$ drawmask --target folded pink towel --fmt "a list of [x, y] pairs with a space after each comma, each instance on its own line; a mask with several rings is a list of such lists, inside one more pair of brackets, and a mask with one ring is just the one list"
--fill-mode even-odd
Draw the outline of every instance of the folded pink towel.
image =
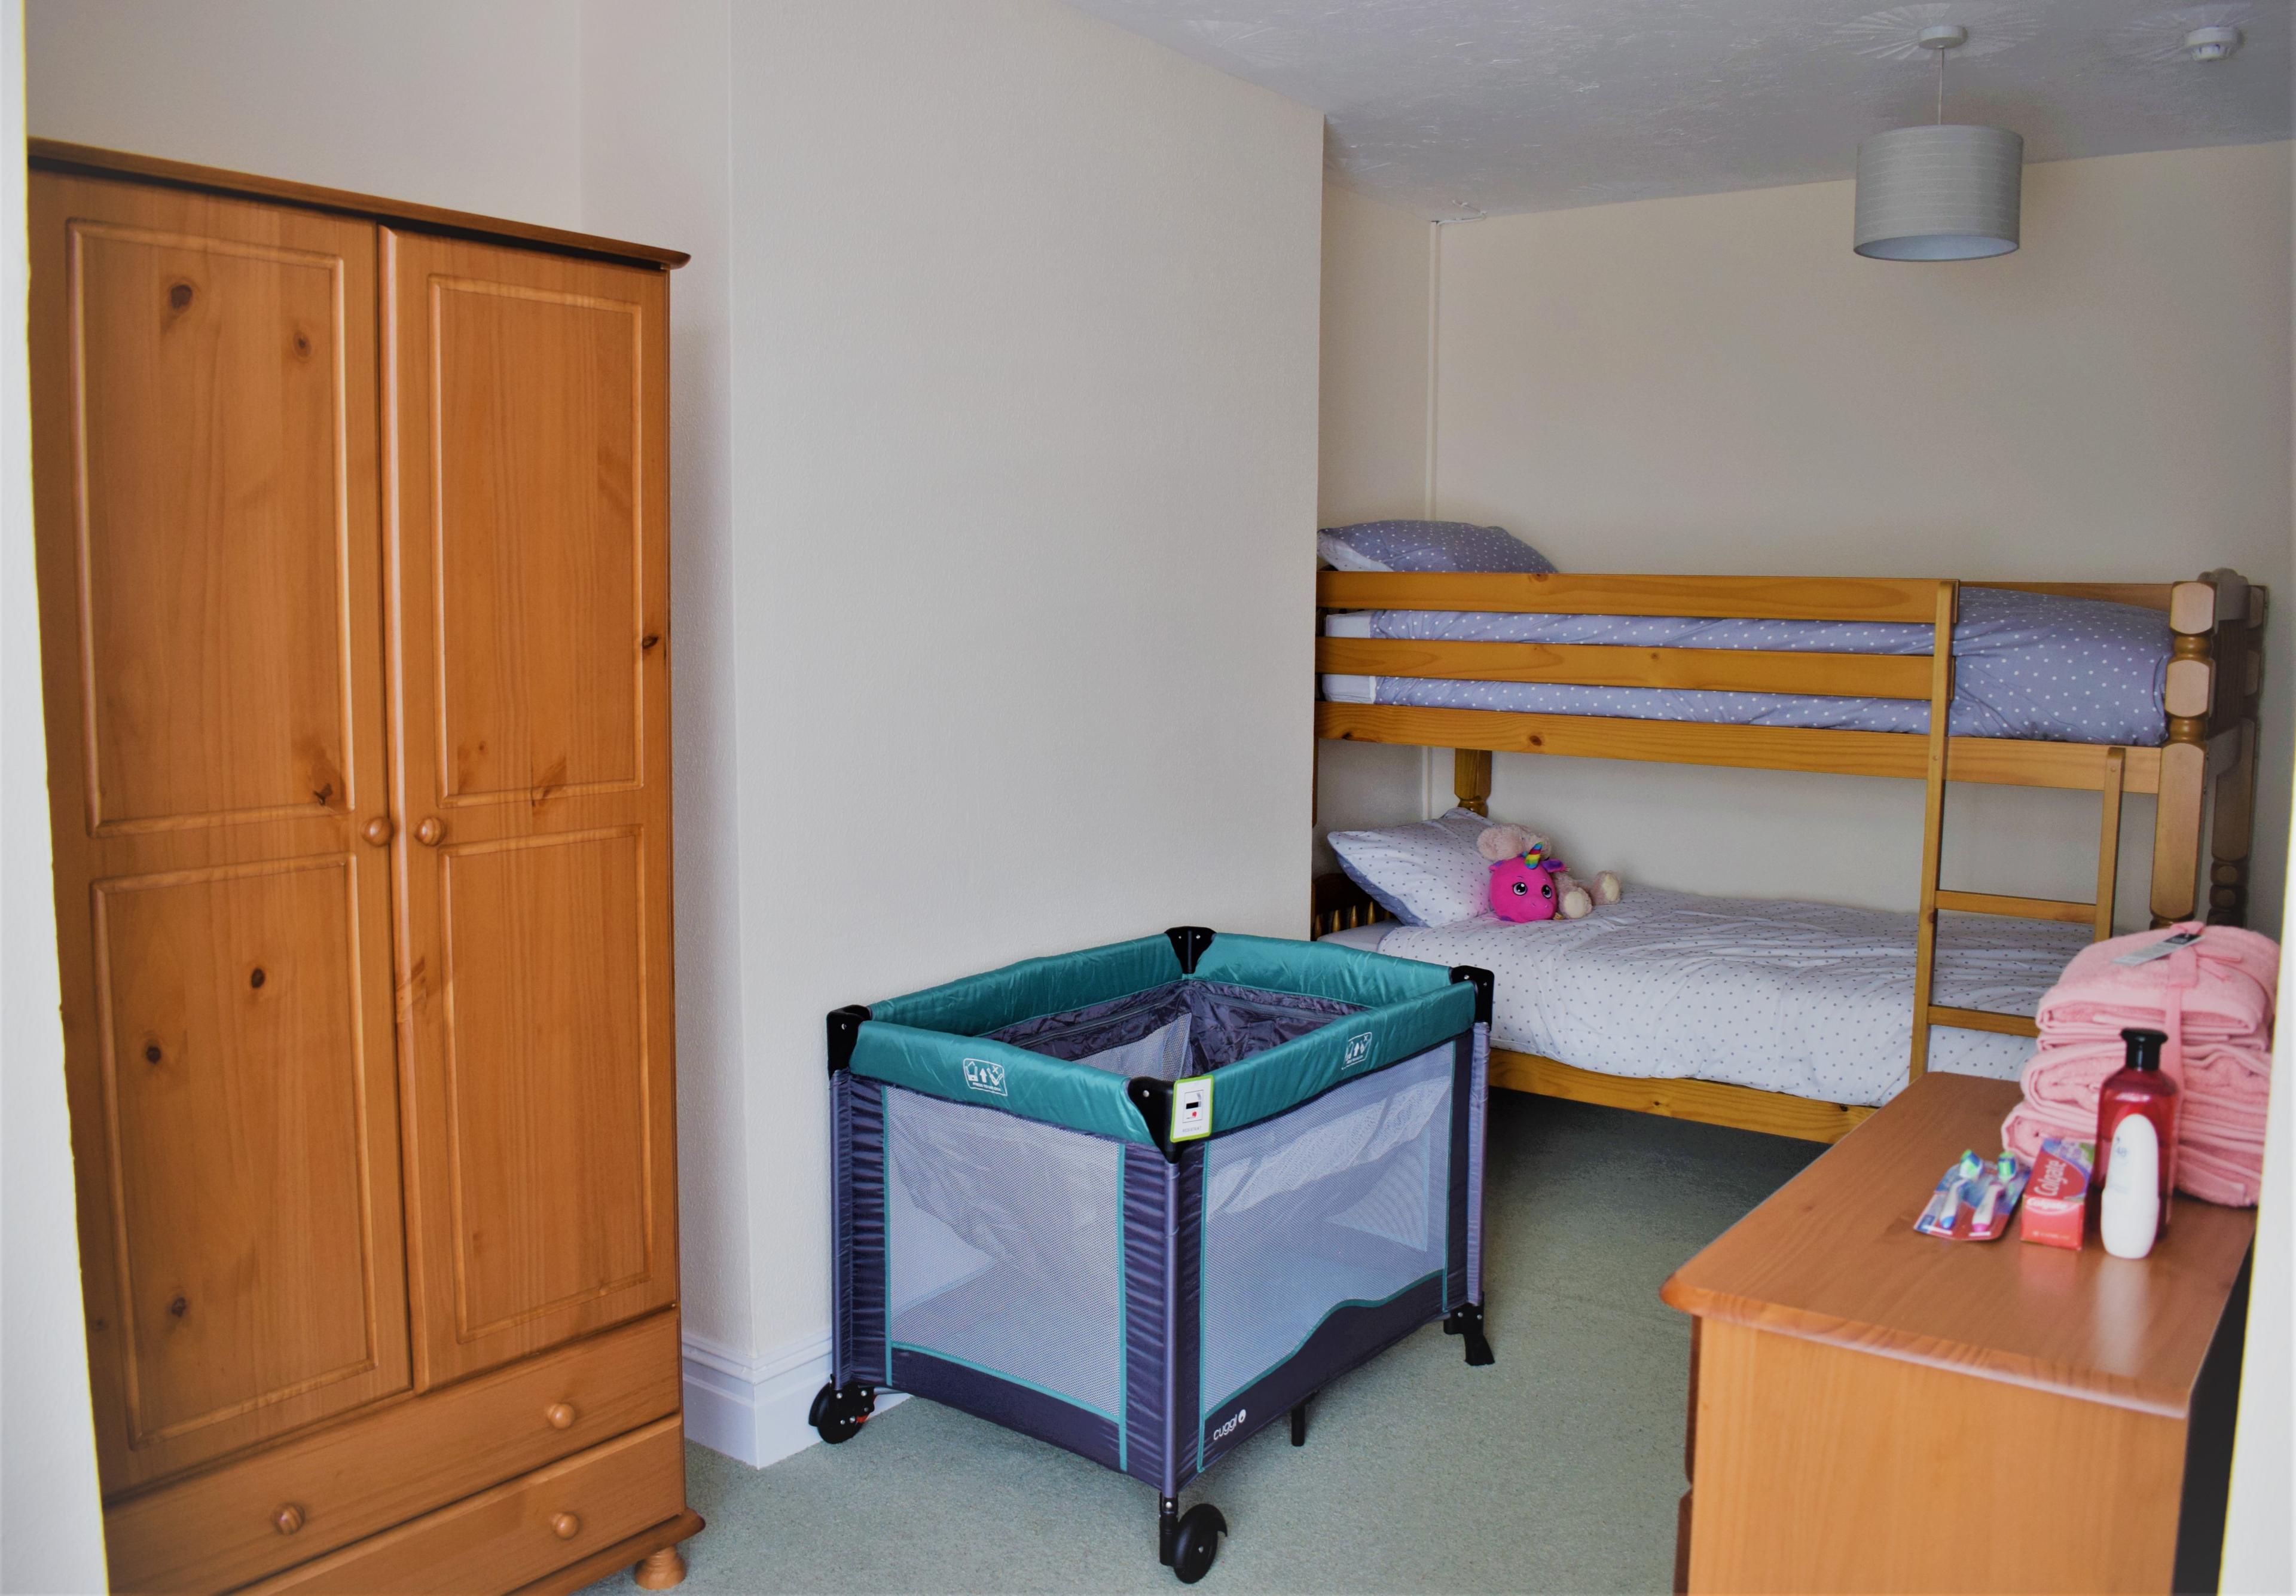
[[[2180, 1123], [2176, 1188], [2200, 1199], [2233, 1207], [2256, 1206], [2261, 1189], [2261, 1146], [2234, 1150], [2203, 1137], [2197, 1138]], [[2044, 1138], [2055, 1136], [2093, 1142], [2096, 1127], [2094, 1105], [2086, 1114], [2057, 1115], [2029, 1102], [2021, 1102], [2005, 1120], [2002, 1129], [2003, 1145], [2030, 1164], [2038, 1157]]]
[[[2233, 1206], [2254, 1206], [2260, 1186], [2278, 953], [2272, 939], [2244, 929], [2191, 923], [2095, 944], [2078, 954], [2038, 1008], [2040, 1044], [2021, 1074], [2023, 1100], [2003, 1125], [2004, 1144], [2030, 1161], [2046, 1135], [2094, 1141], [2101, 1086], [2125, 1061], [2122, 1028], [2142, 1027], [2169, 1033], [2161, 1068], [2180, 1087], [2176, 1184], [2191, 1196]], [[2198, 931], [2197, 940], [2142, 963], [2123, 964], [2122, 956], [2158, 945], [2175, 934]]]
[[[2095, 943], [2077, 955], [2036, 1011], [2045, 1040], [2117, 1040], [2123, 1027], [2159, 1026], [2173, 990], [2183, 992], [2183, 1039], [2186, 1044], [2269, 1039], [2279, 952], [2272, 938], [2237, 928], [2188, 923]], [[2164, 957], [2135, 965], [2119, 964], [2119, 958], [2161, 943], [2172, 934], [2201, 930], [2199, 940]]]
[[[2197, 1121], [2221, 1121], [2230, 1129], [2248, 1128], [2260, 1142], [2269, 1083], [2269, 1052], [2265, 1044], [2209, 1044], [2196, 1047], [2188, 1044], [2163, 1060], [2163, 1071], [2177, 1083], [2183, 1098], [2181, 1117]], [[2126, 1045], [2117, 1035], [2113, 1040], [2061, 1044], [2046, 1039], [2024, 1067], [2021, 1079], [2027, 1100], [2054, 1113], [2070, 1113], [2083, 1109], [2094, 1115], [2102, 1083], [2124, 1065]]]

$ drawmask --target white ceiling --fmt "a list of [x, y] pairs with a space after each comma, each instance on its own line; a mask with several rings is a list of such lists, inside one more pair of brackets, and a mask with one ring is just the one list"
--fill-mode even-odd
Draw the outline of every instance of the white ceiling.
[[[1870, 0], [1071, 0], [1083, 10], [1327, 113], [1327, 168], [1346, 186], [1430, 217], [1508, 213], [1849, 177], [1866, 135], [1935, 116], [1935, 65], [1911, 42], [1919, 27], [1947, 20], [1969, 27], [1970, 43], [1947, 54], [1945, 119], [2004, 125], [2025, 135], [2029, 161], [2291, 137], [2291, 0], [2230, 0], [2181, 5], [2149, 0], [1930, 0], [1890, 5]], [[2190, 29], [2223, 22], [2243, 29], [2246, 45], [2231, 61], [2202, 65], [2183, 58], [2179, 42]]]

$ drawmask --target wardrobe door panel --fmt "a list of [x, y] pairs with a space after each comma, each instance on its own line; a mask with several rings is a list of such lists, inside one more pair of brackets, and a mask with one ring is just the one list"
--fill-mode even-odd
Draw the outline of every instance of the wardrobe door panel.
[[92, 1380], [104, 1486], [115, 1493], [407, 1387], [409, 1376], [392, 1003], [384, 739], [374, 231], [369, 224], [135, 185], [36, 173], [31, 186], [35, 497], [59, 945]]
[[105, 1130], [123, 1180], [119, 1191], [132, 1430], [140, 1435], [169, 1435], [288, 1390], [336, 1379], [365, 1364], [373, 1281], [337, 1273], [336, 1260], [359, 1258], [362, 1223], [357, 1105], [349, 1072], [303, 1065], [357, 1056], [359, 1018], [350, 954], [357, 940], [351, 879], [340, 860], [316, 859], [106, 880], [94, 888], [98, 1025], [111, 1109]]
[[666, 282], [660, 273], [386, 231], [389, 512], [401, 810], [414, 842], [401, 851], [402, 1048], [412, 1103], [408, 1144], [418, 1381], [447, 1379], [659, 1307], [675, 1298], [667, 719]]
[[642, 460], [640, 305], [490, 282], [434, 282], [436, 468], [439, 727], [443, 801], [452, 806], [636, 787], [641, 778], [640, 657], [632, 645], [643, 583], [643, 526], [636, 500]]

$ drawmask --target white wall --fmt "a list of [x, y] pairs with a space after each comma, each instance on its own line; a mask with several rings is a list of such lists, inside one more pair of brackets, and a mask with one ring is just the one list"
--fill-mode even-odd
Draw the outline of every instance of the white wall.
[[320, 0], [26, 0], [29, 129], [38, 135], [552, 225], [580, 226], [578, 7], [574, 0], [390, 0], [388, 4]]
[[[2292, 1405], [2296, 1405], [2296, 1179], [2291, 1175], [2296, 1156], [2296, 1024], [2284, 1019], [2276, 1030], [2262, 1192], [2259, 1200], [2220, 1588], [2230, 1596], [2281, 1596], [2296, 1588], [2296, 1529], [2287, 1510], [2296, 1489], [2296, 1456], [2292, 1456]], [[2283, 922], [2279, 986], [2284, 1009], [2296, 987], [2296, 903]]]
[[1315, 512], [1321, 126], [1317, 114], [1046, 0], [980, 0], [963, 7], [873, 0], [734, 10], [734, 378], [744, 1034], [752, 1108], [754, 1345], [768, 1348], [821, 1333], [829, 1304], [823, 1014], [1000, 963], [1189, 922], [1294, 935], [1304, 918], [1308, 856], [1311, 539]]
[[[31, 511], [26, 319], [25, 171], [20, 161], [0, 163], [0, 1592], [63, 1592], [102, 1590], [105, 1570], [83, 1331], [53, 918]], [[20, 0], [0, 0], [0, 128], [17, 140], [23, 127], [23, 32]]]
[[[2268, 1107], [2264, 1176], [2252, 1267], [2251, 1300], [2222, 1567], [2221, 1590], [2242, 1596], [2274, 1596], [2296, 1589], [2296, 1526], [2286, 1510], [2296, 1491], [2296, 1437], [2292, 1437], [2292, 1412], [2296, 1406], [2296, 1025], [2282, 1024], [2276, 1032], [2273, 1067], [2276, 1083]], [[2280, 992], [2296, 994], [2296, 901], [2284, 909]], [[2296, 390], [2296, 369], [2287, 378]]]
[[[1376, 519], [1422, 517], [1427, 512], [1432, 302], [1433, 224], [1333, 184], [1324, 190], [1317, 525], [1334, 526]], [[1316, 869], [1338, 868], [1320, 839], [1328, 831], [1390, 823], [1399, 817], [1398, 794], [1408, 795], [1404, 806], [1416, 806], [1427, 760], [1419, 749], [1368, 743], [1322, 742], [1316, 746]]]
[[514, 7], [219, 2], [187, 14], [161, 0], [33, 0], [34, 132], [660, 241], [695, 256], [673, 279], [673, 548], [682, 1239], [690, 1432], [755, 1461], [795, 1445], [826, 1355], [828, 1257], [822, 1017], [827, 1010], [1035, 954], [1191, 922], [1295, 935], [1305, 916], [1311, 768], [1308, 542], [1315, 523], [1320, 117], [1048, 0], [804, 0], [763, 8], [719, 0], [520, 0]]
[[[1935, 266], [1866, 262], [1848, 249], [1853, 185], [1828, 184], [1497, 218], [1442, 229], [1435, 503], [1439, 515], [1506, 524], [1570, 569], [2169, 580], [2227, 564], [2279, 589], [2271, 628], [2253, 906], [2256, 924], [2277, 923], [2288, 821], [2291, 685], [2289, 147], [2284, 143], [2052, 163], [2027, 170], [2023, 250], [1994, 261]], [[1670, 887], [1911, 907], [1918, 876], [1920, 789], [1912, 782], [1501, 757], [1493, 810], [1554, 831], [1575, 863]], [[2079, 897], [2093, 879], [2094, 799], [2076, 795], [1956, 788], [1948, 811], [1948, 880], [2014, 893]], [[2151, 805], [2131, 800], [2122, 914], [2142, 924]], [[1398, 785], [1388, 801], [1398, 815], [1420, 801]]]
[[731, 208], [732, 0], [586, 0], [581, 8], [583, 226], [609, 235], [656, 241], [688, 251], [693, 258], [671, 276], [672, 653], [681, 1219], [681, 1305], [689, 1341], [745, 1367], [751, 1324], [747, 1085], [741, 1028], [742, 945], [740, 915], [741, 789], [733, 709], [741, 688], [734, 668], [731, 406], [733, 266], [728, 243]]

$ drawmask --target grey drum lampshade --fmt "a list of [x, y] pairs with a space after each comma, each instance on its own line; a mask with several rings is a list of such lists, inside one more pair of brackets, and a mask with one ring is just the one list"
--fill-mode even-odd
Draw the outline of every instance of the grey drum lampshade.
[[2019, 248], [2023, 140], [2019, 134], [1989, 126], [1914, 126], [1870, 136], [1858, 147], [1854, 248], [1859, 255], [1880, 259], [1926, 261], [1980, 258], [2008, 253]]

